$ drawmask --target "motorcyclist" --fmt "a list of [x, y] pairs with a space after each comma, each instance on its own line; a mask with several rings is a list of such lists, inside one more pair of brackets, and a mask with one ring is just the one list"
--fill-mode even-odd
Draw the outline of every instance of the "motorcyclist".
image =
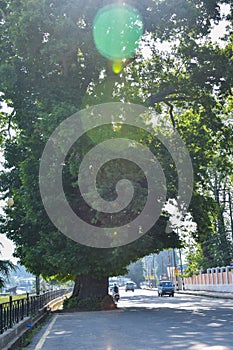
[[119, 288], [115, 282], [113, 288], [113, 293], [116, 294], [116, 293], [119, 294]]
[[120, 297], [119, 292], [119, 288], [115, 282], [112, 290], [112, 294], [113, 298], [117, 303]]

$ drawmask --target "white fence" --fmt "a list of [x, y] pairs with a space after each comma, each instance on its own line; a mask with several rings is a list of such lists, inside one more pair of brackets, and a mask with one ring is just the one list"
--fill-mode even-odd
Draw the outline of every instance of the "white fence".
[[193, 275], [192, 277], [184, 278], [184, 285], [185, 289], [190, 290], [201, 290], [221, 292], [233, 292], [233, 266], [228, 266], [226, 267], [219, 267], [211, 268], [207, 269], [207, 273], [199, 273], [199, 275]]

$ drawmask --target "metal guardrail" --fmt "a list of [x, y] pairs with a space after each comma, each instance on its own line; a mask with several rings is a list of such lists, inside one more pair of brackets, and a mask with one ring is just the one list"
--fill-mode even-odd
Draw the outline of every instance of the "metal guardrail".
[[0, 334], [3, 334], [7, 330], [11, 328], [16, 324], [23, 320], [26, 317], [33, 316], [41, 309], [52, 300], [57, 298], [67, 293], [67, 289], [62, 289], [60, 290], [52, 291], [48, 292], [38, 295], [30, 296], [27, 292], [27, 297], [19, 299], [13, 300], [12, 296], [9, 296], [9, 302], [5, 302], [0, 304]]

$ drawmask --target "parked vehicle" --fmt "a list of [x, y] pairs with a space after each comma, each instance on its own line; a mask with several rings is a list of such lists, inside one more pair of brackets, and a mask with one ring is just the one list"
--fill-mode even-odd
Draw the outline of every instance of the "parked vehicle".
[[128, 292], [126, 291], [131, 290], [133, 292], [134, 292], [135, 286], [134, 282], [127, 282], [125, 286], [125, 291]]
[[169, 295], [170, 298], [170, 296], [174, 297], [174, 286], [171, 281], [166, 281], [162, 280], [164, 281], [159, 281], [158, 290], [158, 296]]

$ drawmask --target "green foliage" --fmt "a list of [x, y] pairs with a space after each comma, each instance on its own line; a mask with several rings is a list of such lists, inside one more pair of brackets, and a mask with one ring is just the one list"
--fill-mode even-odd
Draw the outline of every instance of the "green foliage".
[[63, 304], [63, 308], [64, 310], [89, 311], [95, 311], [113, 309], [116, 307], [111, 296], [107, 294], [104, 298], [88, 297], [89, 298], [80, 299], [77, 297], [71, 297], [64, 300]]
[[190, 250], [186, 257], [187, 261], [187, 267], [185, 271], [185, 276], [187, 276], [188, 277], [193, 275], [194, 274], [198, 275], [200, 270], [205, 270], [205, 259], [201, 245], [199, 244], [195, 250]]
[[194, 274], [198, 274], [200, 270], [205, 271], [209, 268], [216, 267], [229, 266], [231, 258], [233, 255], [233, 245], [232, 241], [226, 234], [222, 233], [215, 232], [213, 235], [213, 233], [208, 235], [203, 243], [199, 243], [195, 249], [190, 249], [186, 257], [187, 261], [187, 267], [185, 271], [186, 276], [191, 276]]

